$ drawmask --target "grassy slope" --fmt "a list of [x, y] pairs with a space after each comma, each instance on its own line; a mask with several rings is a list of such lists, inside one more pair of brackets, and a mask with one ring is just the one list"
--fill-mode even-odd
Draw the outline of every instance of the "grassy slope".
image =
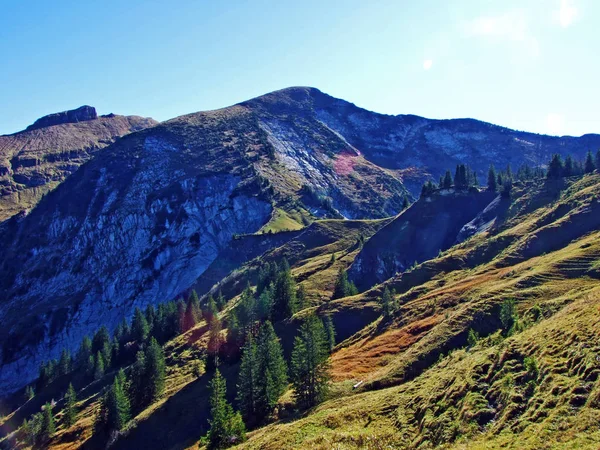
[[[597, 448], [600, 443], [599, 421], [600, 395], [600, 347], [598, 343], [600, 307], [600, 233], [596, 224], [600, 176], [589, 176], [570, 185], [530, 185], [517, 189], [503, 224], [488, 234], [477, 236], [387, 283], [397, 289], [400, 309], [392, 321], [381, 321], [375, 301], [381, 286], [354, 297], [333, 301], [328, 300], [338, 268], [349, 266], [357, 252], [356, 241], [359, 234], [371, 235], [382, 222], [320, 221], [307, 228], [305, 233], [265, 255], [266, 259], [290, 258], [295, 277], [306, 287], [311, 305], [322, 313], [331, 312], [341, 341], [332, 356], [333, 398], [300, 417], [294, 415], [250, 433], [244, 448], [381, 448], [432, 447], [445, 442], [448, 448]], [[166, 398], [139, 415], [120, 448], [185, 448], [194, 446], [206, 429], [206, 375], [192, 375], [204, 352], [206, 336], [205, 323], [197, 327], [167, 344], [168, 374]], [[67, 431], [61, 426], [53, 447], [74, 449], [90, 436], [98, 389], [90, 386], [82, 403], [83, 411], [76, 425]], [[497, 313], [500, 303], [507, 297], [515, 298], [526, 329], [505, 340], [499, 337]], [[532, 388], [523, 361], [533, 355], [540, 372]], [[465, 349], [468, 328], [474, 328], [484, 336], [474, 349]], [[238, 367], [231, 364], [225, 370], [232, 395]], [[257, 266], [254, 260], [232, 277], [242, 279]], [[539, 305], [544, 317], [537, 321], [531, 319], [532, 306]], [[365, 381], [359, 390], [351, 389], [356, 381]], [[332, 264], [331, 254], [338, 256]]]

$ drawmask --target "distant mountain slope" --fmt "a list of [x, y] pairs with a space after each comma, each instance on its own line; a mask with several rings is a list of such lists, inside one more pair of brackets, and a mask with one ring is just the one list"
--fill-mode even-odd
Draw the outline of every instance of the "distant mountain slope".
[[39, 119], [24, 131], [10, 135], [0, 136], [0, 221], [4, 221], [11, 216], [34, 206], [44, 193], [53, 188], [86, 161], [98, 150], [110, 144], [121, 136], [157, 124], [153, 119], [134, 116], [121, 116], [112, 114], [98, 117], [95, 109], [89, 106], [85, 106], [78, 109], [50, 115]]

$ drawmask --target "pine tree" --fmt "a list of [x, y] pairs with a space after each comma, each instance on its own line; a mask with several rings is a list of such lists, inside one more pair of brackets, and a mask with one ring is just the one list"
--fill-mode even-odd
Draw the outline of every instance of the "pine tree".
[[284, 359], [281, 345], [271, 323], [267, 321], [262, 326], [259, 333], [257, 347], [257, 361], [259, 378], [258, 378], [256, 402], [256, 410], [259, 417], [266, 417], [272, 413], [280, 397], [285, 391], [287, 387], [287, 367]]
[[35, 394], [35, 392], [33, 386], [29, 385], [28, 385], [25, 392], [25, 396], [27, 400], [30, 400], [34, 398]]
[[296, 285], [291, 273], [288, 263], [284, 260], [282, 265], [282, 269], [279, 273], [276, 280], [274, 294], [274, 300], [273, 315], [276, 320], [291, 317], [297, 310]]
[[204, 312], [204, 316], [209, 324], [218, 314], [218, 308], [214, 299], [211, 295], [208, 299], [207, 301], [206, 308]]
[[99, 351], [98, 351], [95, 358], [94, 363], [94, 379], [97, 380], [103, 377], [103, 376], [105, 372], [105, 366], [103, 357], [101, 352]]
[[142, 344], [147, 340], [149, 333], [149, 326], [146, 318], [144, 314], [139, 307], [136, 307], [133, 318], [132, 323], [131, 329], [132, 337], [138, 344]]
[[513, 178], [511, 167], [509, 162], [507, 165], [506, 172], [506, 179], [512, 181], [512, 177]]
[[335, 340], [336, 332], [330, 315], [327, 315], [324, 322], [324, 325], [327, 337], [329, 352], [332, 352], [335, 346], [336, 342]]
[[267, 288], [263, 290], [258, 299], [256, 307], [257, 311], [257, 315], [259, 320], [271, 320], [274, 298], [274, 285], [271, 283]]
[[559, 154], [554, 154], [550, 163], [548, 167], [547, 177], [550, 179], [557, 179], [561, 177], [563, 173], [563, 163], [561, 158]]
[[88, 360], [85, 366], [85, 370], [84, 371], [86, 376], [90, 378], [94, 376], [96, 364], [96, 360], [94, 356], [90, 354], [88, 358]]
[[146, 309], [145, 312], [145, 317], [148, 324], [149, 334], [149, 335], [153, 333], [156, 322], [156, 317], [157, 315], [156, 310], [152, 304], [149, 304]]
[[211, 368], [216, 367], [217, 363], [218, 356], [222, 345], [221, 330], [221, 323], [217, 316], [210, 322], [209, 327], [209, 338], [207, 346], [207, 369]]
[[44, 405], [40, 434], [42, 442], [46, 442], [53, 437], [56, 431], [54, 417], [52, 411], [52, 406], [49, 402]]
[[496, 173], [493, 165], [490, 165], [490, 167], [488, 173], [487, 189], [492, 192], [495, 192], [497, 189]]
[[303, 284], [300, 284], [298, 288], [297, 293], [296, 295], [297, 299], [298, 310], [301, 310], [307, 307], [307, 301], [306, 290]]
[[315, 316], [309, 316], [301, 326], [299, 336], [296, 336], [291, 358], [291, 379], [298, 404], [304, 407], [311, 407], [324, 399], [328, 388], [329, 379], [328, 348], [327, 337], [322, 322]]
[[219, 290], [218, 295], [216, 301], [218, 309], [221, 310], [226, 306], [226, 300], [221, 290]]
[[258, 318], [257, 315], [257, 306], [251, 287], [248, 283], [240, 298], [239, 304], [236, 308], [236, 313], [243, 336], [250, 334], [254, 335], [256, 322]]
[[595, 166], [592, 154], [592, 152], [588, 150], [585, 162], [585, 166], [584, 170], [586, 174], [593, 173], [596, 167]]
[[112, 363], [112, 343], [110, 342], [106, 342], [108, 343], [105, 343], [101, 352], [102, 354], [104, 365], [105, 370], [107, 370], [111, 367]]
[[120, 322], [115, 331], [114, 336], [119, 342], [120, 344], [124, 344], [129, 341], [130, 333], [130, 329], [126, 319], [124, 316], [121, 322]]
[[77, 400], [76, 397], [76, 393], [72, 384], [70, 382], [67, 392], [64, 397], [65, 403], [64, 414], [65, 422], [68, 427], [72, 426], [75, 422], [77, 412], [75, 404]]
[[211, 428], [208, 434], [209, 447], [214, 449], [225, 448], [245, 440], [245, 426], [239, 413], [234, 413], [233, 409], [226, 399], [226, 387], [225, 380], [221, 375], [220, 371], [217, 369], [214, 376], [209, 385], [210, 391], [210, 398], [209, 396], [211, 418], [210, 423]]
[[129, 388], [129, 397], [131, 400], [132, 406], [135, 411], [139, 411], [149, 403], [147, 395], [148, 390], [146, 380], [146, 359], [143, 351], [138, 351], [136, 355], [136, 360], [132, 367], [131, 374], [131, 380]]
[[452, 187], [453, 183], [453, 181], [451, 173], [449, 170], [447, 170], [443, 179], [443, 181], [441, 187], [444, 189], [449, 189]]
[[245, 420], [251, 419], [256, 415], [257, 409], [258, 380], [259, 376], [264, 377], [264, 374], [259, 374], [257, 350], [257, 346], [252, 335], [250, 334], [246, 337], [246, 342], [243, 349], [240, 367], [237, 396], [237, 400], [240, 411]]
[[147, 397], [150, 402], [154, 402], [161, 397], [164, 391], [166, 370], [164, 354], [162, 348], [158, 343], [155, 338], [151, 338], [150, 343], [145, 352], [145, 382], [147, 383], [148, 393]]

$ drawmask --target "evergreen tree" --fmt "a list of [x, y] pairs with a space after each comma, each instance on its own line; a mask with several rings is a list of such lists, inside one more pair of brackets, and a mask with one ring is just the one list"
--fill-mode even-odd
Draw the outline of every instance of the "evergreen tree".
[[161, 397], [164, 391], [166, 370], [164, 354], [162, 348], [158, 343], [155, 338], [152, 338], [149, 345], [146, 349], [145, 354], [145, 381], [147, 385], [148, 393], [147, 397], [150, 402], [154, 402]]
[[209, 324], [218, 314], [218, 309], [215, 301], [213, 297], [209, 296], [204, 314], [204, 316]]
[[380, 299], [380, 303], [381, 305], [384, 318], [388, 318], [392, 316], [395, 309], [394, 299], [390, 291], [387, 286], [386, 286]]
[[107, 431], [122, 430], [130, 419], [131, 415], [130, 403], [123, 382], [125, 376], [122, 370], [115, 377], [112, 384], [104, 396], [99, 416], [96, 423], [101, 426]]
[[209, 338], [207, 346], [207, 368], [216, 367], [217, 363], [217, 359], [222, 345], [221, 330], [221, 323], [217, 316], [209, 323]]
[[516, 312], [515, 303], [514, 299], [507, 299], [502, 302], [500, 313], [500, 318], [505, 334], [510, 333], [516, 321]]
[[507, 164], [506, 173], [506, 179], [512, 181], [513, 176], [511, 168], [510, 163]]
[[351, 283], [348, 279], [347, 272], [341, 268], [340, 268], [337, 276], [334, 288], [332, 299], [344, 298], [344, 297], [356, 295], [358, 292], [356, 287], [352, 281]]
[[452, 187], [453, 183], [453, 181], [451, 173], [449, 170], [446, 170], [446, 172], [442, 182], [441, 187], [444, 189], [449, 189]]
[[46, 403], [44, 406], [41, 425], [40, 435], [42, 442], [46, 442], [51, 439], [54, 435], [56, 431], [54, 418], [52, 410], [52, 406], [50, 403]]
[[183, 299], [179, 299], [176, 303], [177, 319], [177, 324], [175, 332], [175, 335], [182, 333], [184, 330], [184, 320], [185, 316], [186, 304]]
[[35, 394], [35, 392], [33, 386], [29, 385], [28, 385], [25, 392], [25, 396], [27, 400], [30, 400], [34, 398]]
[[75, 404], [77, 400], [76, 397], [76, 393], [72, 384], [70, 382], [67, 392], [64, 397], [65, 403], [64, 414], [65, 422], [68, 427], [72, 426], [75, 422], [77, 412]]
[[575, 171], [574, 167], [574, 163], [572, 158], [571, 155], [567, 155], [566, 159], [565, 160], [563, 171], [563, 176], [565, 177], [569, 177], [574, 175], [574, 171]]
[[94, 379], [97, 380], [103, 377], [103, 376], [105, 372], [105, 366], [103, 357], [101, 352], [99, 351], [98, 351], [95, 358], [94, 363]]
[[105, 343], [110, 341], [110, 336], [108, 331], [106, 327], [102, 326], [96, 333], [93, 338], [92, 343], [92, 354], [95, 354], [103, 349]]
[[70, 353], [66, 349], [62, 349], [61, 355], [58, 366], [59, 374], [61, 375], [65, 375], [69, 373], [71, 371], [72, 361]]
[[156, 310], [154, 306], [151, 304], [149, 304], [146, 309], [145, 312], [145, 317], [148, 324], [149, 333], [147, 334], [153, 334], [156, 322], [157, 316]]
[[296, 293], [297, 300], [298, 310], [301, 310], [307, 307], [307, 300], [306, 291], [304, 285], [300, 284], [298, 287], [297, 294]]
[[102, 351], [101, 350], [105, 370], [107, 370], [111, 367], [112, 363], [112, 342], [108, 342], [104, 344]]
[[150, 402], [147, 396], [148, 390], [146, 380], [146, 359], [143, 351], [138, 351], [136, 355], [136, 359], [131, 371], [131, 382], [129, 388], [129, 397], [131, 400], [132, 406], [135, 411], [139, 411]]
[[132, 323], [131, 329], [132, 337], [138, 344], [144, 343], [147, 339], [149, 335], [149, 327], [148, 322], [146, 317], [139, 307], [136, 307], [133, 318]]
[[89, 337], [85, 336], [83, 339], [81, 344], [77, 353], [77, 366], [85, 369], [88, 363], [89, 358], [92, 354], [92, 343]]
[[330, 315], [327, 315], [324, 322], [325, 332], [326, 330], [327, 340], [330, 354], [332, 352], [335, 346], [336, 342], [335, 340], [336, 332]]
[[96, 360], [94, 356], [90, 354], [87, 362], [84, 369], [85, 375], [90, 378], [94, 376], [95, 372], [96, 362]]
[[504, 182], [502, 189], [501, 195], [505, 198], [509, 198], [511, 194], [512, 190], [512, 180], [508, 177]]
[[596, 167], [595, 166], [593, 157], [591, 151], [588, 151], [587, 154], [585, 162], [585, 166], [584, 170], [586, 174], [593, 173]]
[[[196, 292], [193, 289], [187, 301], [184, 319], [183, 331], [186, 331], [192, 328], [201, 320], [202, 314], [198, 297]], [[213, 301], [211, 296], [209, 301], [215, 302]]]
[[490, 167], [488, 173], [487, 189], [492, 192], [495, 192], [497, 189], [496, 173], [493, 165], [490, 165]]
[[561, 158], [559, 154], [554, 154], [550, 163], [548, 167], [547, 177], [550, 179], [557, 179], [561, 177], [563, 173], [563, 163]]
[[291, 273], [291, 270], [286, 260], [283, 260], [282, 268], [277, 277], [274, 292], [274, 298], [273, 315], [276, 320], [291, 317], [297, 310], [296, 285]]
[[259, 417], [265, 417], [271, 414], [281, 396], [285, 391], [287, 387], [287, 367], [284, 359], [281, 345], [271, 323], [267, 321], [262, 326], [259, 333], [257, 348], [258, 379], [256, 401], [256, 410]]
[[258, 299], [256, 307], [257, 309], [257, 315], [259, 320], [271, 320], [274, 298], [274, 285], [271, 283], [267, 288], [263, 290]]
[[248, 283], [240, 298], [239, 304], [236, 308], [236, 313], [243, 336], [250, 334], [255, 335], [255, 329], [257, 318], [257, 306], [251, 287]]
[[405, 194], [403, 197], [402, 210], [407, 209], [410, 205], [410, 203], [408, 198]]
[[327, 392], [329, 380], [328, 347], [327, 337], [322, 322], [314, 315], [308, 317], [300, 328], [300, 333], [295, 339], [291, 360], [291, 379], [298, 404], [304, 407], [310, 407], [323, 400]]
[[129, 341], [130, 333], [130, 329], [126, 319], [124, 316], [121, 322], [120, 322], [115, 331], [114, 336], [119, 342], [120, 344], [124, 344]]
[[225, 307], [227, 302], [226, 301], [225, 297], [223, 295], [221, 290], [219, 290], [218, 295], [216, 301], [218, 309], [221, 310]]
[[252, 335], [248, 334], [243, 350], [242, 355], [239, 374], [239, 380], [237, 388], [237, 401], [242, 415], [245, 420], [251, 419], [257, 414], [257, 401], [259, 377], [264, 377], [264, 374], [259, 374], [257, 346]]
[[226, 399], [226, 387], [225, 380], [221, 375], [220, 371], [217, 369], [214, 376], [209, 385], [210, 391], [210, 398], [209, 396], [211, 418], [210, 423], [211, 428], [208, 434], [209, 447], [214, 449], [225, 448], [229, 446], [245, 440], [245, 426], [239, 413], [234, 413], [233, 409]]
[[468, 187], [469, 183], [466, 166], [464, 164], [456, 165], [456, 169], [454, 179], [454, 184], [457, 189], [465, 189]]

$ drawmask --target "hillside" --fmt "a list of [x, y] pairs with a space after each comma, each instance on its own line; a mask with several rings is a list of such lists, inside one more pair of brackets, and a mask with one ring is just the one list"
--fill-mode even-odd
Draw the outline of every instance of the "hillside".
[[87, 161], [100, 149], [110, 144], [123, 135], [155, 125], [157, 121], [136, 116], [122, 116], [111, 114], [99, 117], [93, 107], [85, 106], [78, 109], [50, 115], [39, 119], [24, 131], [10, 135], [0, 136], [0, 223], [14, 215], [32, 208], [44, 194], [55, 187], [82, 164]]
[[[234, 296], [221, 315], [226, 318], [237, 300], [235, 287], [252, 278], [257, 264], [289, 257], [294, 277], [308, 291], [310, 302], [289, 321], [275, 326], [288, 353], [297, 323], [311, 310], [332, 315], [339, 342], [330, 358], [333, 383], [329, 400], [305, 413], [295, 412], [288, 393], [280, 401], [280, 420], [250, 432], [242, 448], [424, 448], [442, 445], [453, 448], [596, 448], [600, 442], [598, 430], [598, 383], [600, 347], [597, 342], [600, 307], [600, 227], [599, 216], [600, 175], [589, 175], [579, 179], [519, 183], [494, 225], [375, 288], [353, 297], [329, 300], [338, 268], [348, 268], [365, 248], [394, 222], [384, 221], [317, 221], [303, 233], [291, 235], [287, 242], [237, 271], [222, 286], [227, 298]], [[208, 429], [207, 388], [210, 372], [195, 373], [197, 363], [204, 361], [208, 336], [207, 322], [202, 322], [166, 344], [167, 384], [164, 398], [139, 414], [128, 431], [117, 440], [115, 448], [192, 448]], [[99, 397], [110, 373], [80, 392], [80, 418], [72, 428], [60, 426], [51, 448], [97, 448], [99, 442], [92, 437], [92, 424]], [[33, 399], [4, 419], [15, 424], [61, 389], [59, 381], [51, 390]], [[391, 317], [382, 319], [377, 298], [385, 286], [395, 288], [397, 306]], [[226, 362], [220, 367], [228, 381], [228, 397], [234, 402], [238, 363]], [[511, 332], [504, 331], [500, 313], [501, 305], [514, 298], [516, 311]], [[424, 198], [413, 205], [414, 211], [431, 206]], [[480, 337], [475, 343], [466, 340], [471, 329]], [[458, 195], [445, 200], [470, 202], [469, 198]], [[362, 250], [356, 242], [361, 235], [367, 241]], [[358, 390], [351, 387], [361, 381]]]

